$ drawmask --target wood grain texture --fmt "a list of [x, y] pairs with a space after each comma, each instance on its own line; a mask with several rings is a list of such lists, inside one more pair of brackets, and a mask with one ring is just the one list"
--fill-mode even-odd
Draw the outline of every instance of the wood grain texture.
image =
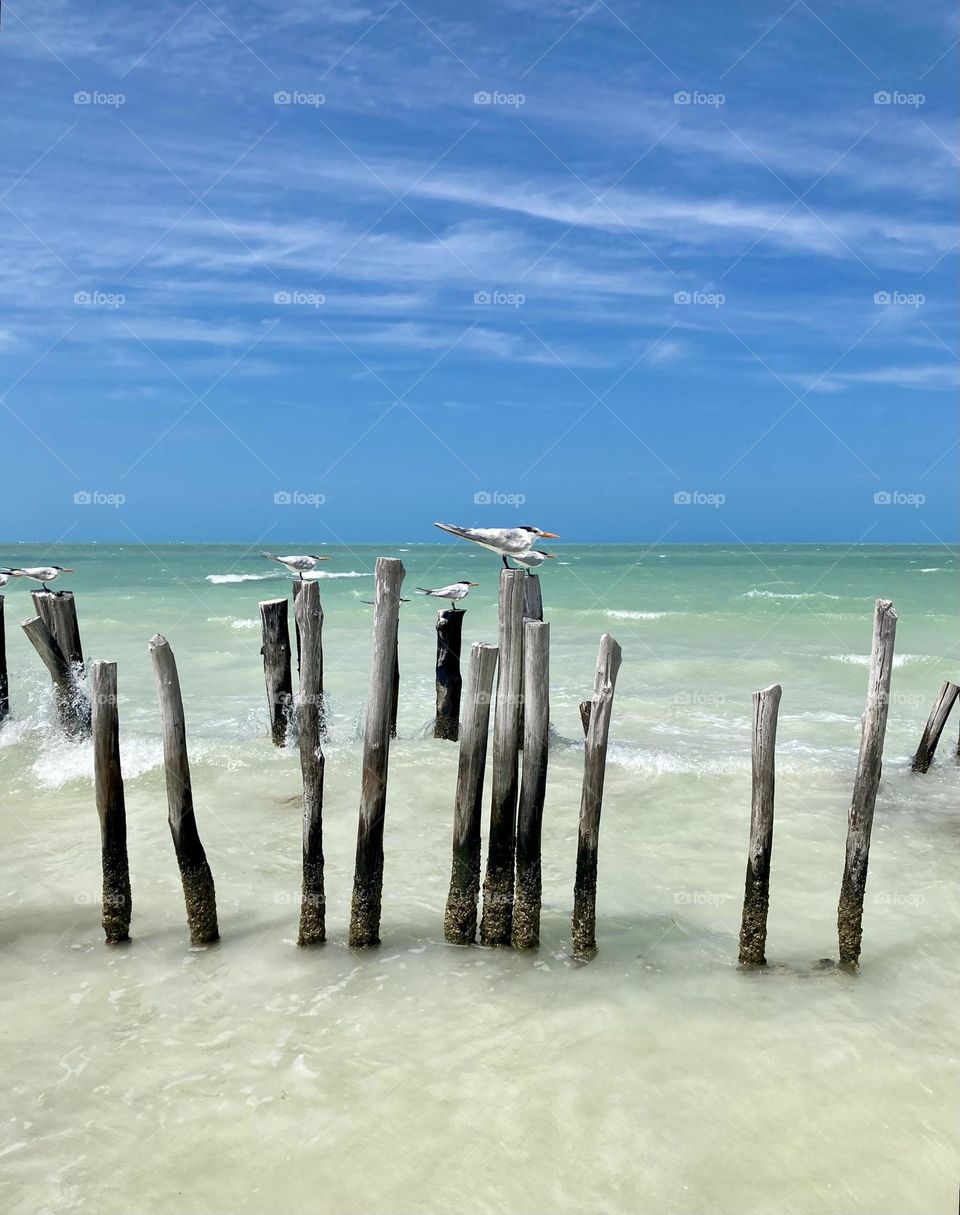
[[862, 917], [872, 828], [876, 799], [881, 777], [883, 744], [887, 720], [897, 618], [892, 602], [879, 599], [876, 604], [867, 697], [854, 788], [849, 811], [845, 863], [838, 909], [838, 931], [840, 963], [855, 968], [860, 958], [862, 936]]
[[282, 747], [286, 745], [292, 702], [291, 650], [288, 620], [288, 599], [283, 599], [259, 602], [262, 638], [262, 654], [271, 736], [274, 746]]
[[578, 836], [578, 846], [572, 924], [573, 947], [575, 955], [583, 958], [591, 956], [596, 950], [595, 929], [598, 844], [609, 730], [616, 682], [622, 659], [621, 648], [612, 636], [605, 633], [601, 639], [588, 729], [585, 741], [585, 753]]
[[779, 706], [783, 689], [779, 684], [753, 693], [751, 823], [739, 949], [739, 962], [743, 965], [764, 965], [769, 903], [769, 885], [774, 819], [775, 775], [775, 749]]
[[948, 718], [953, 707], [960, 695], [960, 686], [949, 681], [944, 681], [940, 689], [927, 721], [916, 753], [912, 761], [912, 771], [925, 774], [929, 769]]
[[383, 870], [383, 834], [386, 802], [391, 721], [397, 695], [395, 683], [400, 596], [405, 570], [400, 559], [378, 558], [375, 575], [373, 641], [363, 751], [362, 783], [349, 940], [351, 948], [379, 945]]
[[168, 642], [159, 633], [151, 639], [149, 647], [158, 689], [163, 739], [164, 770], [168, 808], [168, 821], [180, 872], [192, 945], [197, 946], [213, 943], [219, 939], [214, 881], [198, 831], [195, 817], [186, 738], [185, 719], [176, 662]]
[[498, 617], [499, 623], [499, 658], [493, 732], [492, 796], [486, 873], [484, 883], [480, 938], [482, 945], [510, 945], [513, 907], [516, 822], [519, 782], [520, 711], [522, 691], [523, 585], [526, 575], [521, 571], [503, 569], [500, 574]]
[[524, 729], [522, 777], [518, 805], [516, 860], [516, 886], [512, 922], [512, 944], [515, 949], [535, 949], [539, 944], [542, 881], [541, 876], [541, 843], [543, 810], [546, 790], [549, 731], [549, 664], [550, 624], [527, 619], [524, 624]]
[[96, 661], [90, 667], [95, 800], [100, 824], [102, 881], [102, 924], [107, 945], [128, 941], [132, 904], [128, 859], [124, 787], [120, 760], [116, 662]]
[[476, 937], [481, 861], [481, 822], [484, 774], [488, 745], [489, 719], [494, 676], [498, 655], [498, 647], [478, 642], [471, 647], [468, 676], [468, 691], [464, 706], [454, 813], [452, 870], [444, 923], [444, 933], [447, 943], [464, 945], [473, 943]]
[[465, 612], [461, 610], [440, 609], [437, 616], [436, 699], [436, 713], [434, 727], [434, 738], [457, 742], [459, 736], [462, 687], [461, 664], [462, 632]]
[[298, 945], [307, 946], [325, 942], [325, 890], [323, 836], [323, 804], [325, 759], [322, 751], [323, 723], [323, 677], [322, 634], [323, 614], [317, 582], [305, 582], [295, 601], [295, 616], [301, 643], [300, 685], [296, 703], [299, 755], [303, 788], [302, 885]]

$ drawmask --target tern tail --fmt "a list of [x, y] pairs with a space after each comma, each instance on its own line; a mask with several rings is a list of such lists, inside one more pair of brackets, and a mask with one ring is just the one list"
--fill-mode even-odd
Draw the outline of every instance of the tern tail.
[[434, 593], [432, 589], [429, 589], [417, 587], [415, 589], [419, 594], [426, 595], [431, 595]]
[[468, 529], [455, 525], [445, 523], [435, 522], [434, 526], [441, 530], [462, 538], [466, 536]]

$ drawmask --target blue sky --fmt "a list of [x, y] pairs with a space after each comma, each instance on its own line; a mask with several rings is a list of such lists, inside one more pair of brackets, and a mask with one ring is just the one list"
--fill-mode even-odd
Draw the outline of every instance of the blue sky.
[[0, 343], [3, 534], [8, 540], [231, 540], [274, 544], [437, 540], [433, 519], [480, 525], [531, 522], [573, 541], [952, 542], [956, 539], [955, 146], [952, 128], [958, 32], [952, 5], [871, 3], [656, 4], [503, 0], [488, 5], [279, 3], [23, 1], [3, 8], [2, 238]]

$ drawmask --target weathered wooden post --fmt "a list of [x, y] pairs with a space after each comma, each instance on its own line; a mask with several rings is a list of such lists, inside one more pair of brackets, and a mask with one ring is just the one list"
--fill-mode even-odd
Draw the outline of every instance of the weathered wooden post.
[[301, 638], [299, 626], [296, 620], [296, 602], [304, 583], [298, 578], [293, 581], [292, 586], [292, 594], [294, 606], [295, 635], [298, 679], [301, 671]]
[[151, 639], [149, 646], [158, 689], [163, 735], [164, 770], [168, 805], [168, 821], [180, 871], [192, 946], [212, 944], [219, 939], [214, 882], [198, 832], [194, 811], [183, 706], [175, 658], [167, 640], [158, 634]]
[[376, 564], [372, 659], [363, 750], [363, 772], [349, 941], [351, 948], [379, 945], [383, 867], [383, 838], [389, 756], [391, 712], [397, 696], [394, 684], [401, 585], [406, 571], [400, 559], [380, 557]]
[[132, 907], [128, 860], [124, 789], [120, 760], [117, 696], [117, 667], [115, 662], [95, 661], [90, 668], [95, 797], [100, 824], [102, 873], [102, 923], [107, 945], [128, 941]]
[[22, 629], [47, 668], [53, 684], [55, 705], [60, 726], [67, 735], [74, 736], [83, 734], [77, 719], [74, 706], [75, 684], [70, 666], [49, 629], [39, 616], [22, 622]]
[[516, 890], [512, 921], [512, 944], [515, 949], [535, 949], [539, 944], [541, 897], [541, 829], [546, 787], [549, 729], [549, 624], [527, 619], [524, 624], [524, 728], [522, 778], [519, 797], [516, 854]]
[[460, 663], [461, 657], [463, 619], [466, 612], [456, 609], [440, 609], [437, 618], [436, 698], [436, 713], [433, 738], [457, 741], [459, 734], [459, 724], [462, 683]]
[[876, 799], [881, 776], [883, 744], [887, 719], [897, 617], [892, 602], [879, 599], [876, 604], [866, 707], [864, 715], [856, 775], [849, 813], [845, 863], [838, 909], [838, 929], [840, 964], [856, 968], [861, 950], [863, 905], [867, 875], [871, 833]]
[[317, 583], [305, 583], [295, 602], [295, 616], [301, 641], [301, 660], [300, 683], [296, 706], [303, 791], [302, 889], [298, 944], [306, 946], [325, 941], [325, 902], [322, 815], [323, 803], [324, 757], [321, 749], [322, 733], [322, 658], [321, 635], [323, 616]]
[[586, 737], [584, 767], [580, 812], [572, 931], [574, 954], [581, 957], [588, 957], [596, 951], [595, 930], [598, 841], [610, 722], [616, 681], [622, 658], [621, 648], [612, 636], [604, 633], [600, 644], [589, 725]]
[[960, 686], [949, 681], [944, 681], [928, 718], [916, 753], [912, 762], [912, 771], [919, 773], [927, 773], [934, 756], [941, 735], [953, 706], [960, 695]]
[[5, 638], [4, 596], [0, 594], [0, 723], [9, 715], [9, 686]]
[[389, 737], [392, 739], [397, 737], [397, 724], [400, 688], [399, 647], [399, 633], [398, 624], [394, 640], [394, 659], [391, 683], [391, 697], [389, 723]]
[[753, 693], [752, 780], [751, 821], [739, 950], [740, 965], [766, 965], [765, 945], [769, 904], [769, 885], [774, 817], [775, 773], [775, 752], [778, 712], [782, 691], [780, 684]]
[[[327, 704], [323, 688], [324, 678], [324, 670], [322, 636], [323, 616], [321, 603], [319, 624], [320, 632], [318, 641], [319, 651], [319, 696], [318, 707], [321, 738], [325, 740], [327, 736]], [[302, 678], [302, 642], [300, 626], [296, 610], [297, 601], [304, 587], [311, 583], [317, 585], [319, 595], [319, 585], [313, 580], [298, 580], [293, 581], [294, 614], [298, 679]]]
[[[543, 604], [539, 576], [528, 573], [525, 577], [523, 592], [523, 616], [524, 624], [528, 621], [543, 622]], [[525, 689], [521, 699], [519, 723], [518, 727], [521, 752], [525, 744], [524, 708], [525, 694]]]
[[278, 747], [285, 747], [292, 699], [291, 651], [288, 624], [288, 601], [286, 598], [259, 602], [262, 636], [262, 653], [272, 741]]
[[469, 686], [460, 738], [459, 762], [454, 814], [452, 872], [444, 922], [444, 936], [448, 943], [462, 945], [472, 944], [476, 938], [477, 914], [481, 861], [481, 820], [484, 774], [487, 750], [489, 717], [494, 674], [498, 653], [497, 647], [478, 642], [471, 647], [469, 666]]
[[36, 591], [31, 593], [37, 614], [35, 620], [24, 622], [22, 627], [50, 673], [54, 686], [59, 720], [64, 731], [74, 737], [88, 737], [91, 730], [91, 706], [82, 686], [84, 663], [73, 591], [59, 592]]
[[519, 720], [522, 694], [523, 582], [526, 576], [522, 571], [503, 569], [500, 574], [499, 601], [499, 659], [493, 733], [492, 802], [480, 934], [481, 945], [510, 945], [514, 894], [514, 870], [519, 761]]

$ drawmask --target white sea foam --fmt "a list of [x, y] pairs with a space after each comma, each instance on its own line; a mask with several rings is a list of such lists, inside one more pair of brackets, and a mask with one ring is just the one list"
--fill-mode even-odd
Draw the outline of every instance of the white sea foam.
[[258, 574], [212, 574], [206, 576], [206, 581], [215, 584], [233, 584], [274, 579], [279, 575], [273, 572]]
[[777, 600], [805, 600], [819, 598], [823, 598], [831, 600], [840, 600], [841, 596], [820, 591], [810, 592], [774, 592], [754, 588], [740, 596], [744, 598], [759, 598]]
[[[37, 787], [49, 790], [58, 789], [75, 780], [93, 780], [93, 748], [90, 742], [68, 742], [59, 738], [44, 747], [32, 766], [32, 773]], [[162, 748], [158, 740], [134, 739], [121, 740], [121, 763], [124, 779], [132, 780], [160, 766], [163, 761]]]
[[605, 611], [605, 615], [611, 618], [622, 619], [651, 620], [657, 619], [677, 614], [670, 612], [659, 612], [624, 610], [615, 610], [611, 609]]
[[346, 571], [342, 572], [314, 571], [304, 575], [304, 581], [331, 579], [356, 578], [363, 577], [369, 577], [373, 576], [373, 571]]
[[[908, 654], [896, 654], [893, 659], [893, 667], [898, 668], [910, 663], [929, 664], [938, 661], [935, 657], [927, 655]], [[828, 656], [831, 661], [847, 664], [869, 666], [871, 656], [867, 654], [836, 654]]]

